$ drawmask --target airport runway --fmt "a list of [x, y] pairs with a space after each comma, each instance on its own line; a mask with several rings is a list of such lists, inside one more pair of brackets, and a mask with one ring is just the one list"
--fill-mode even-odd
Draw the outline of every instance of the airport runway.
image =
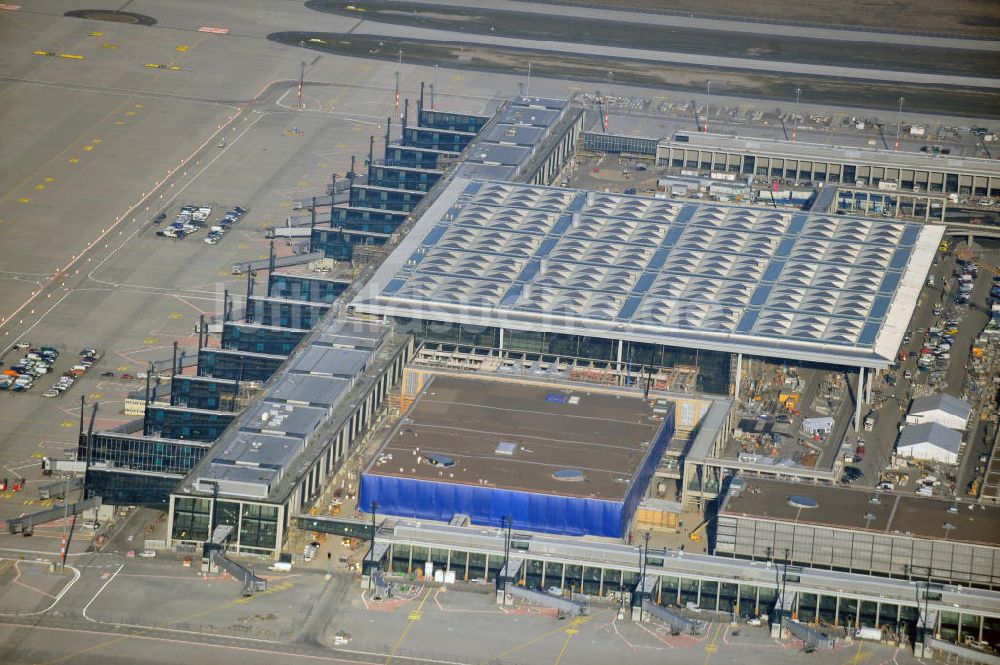
[[[488, 3], [490, 9], [531, 13], [563, 20], [569, 13], [575, 17], [649, 25], [727, 32], [736, 32], [779, 37], [793, 37], [851, 42], [874, 42], [880, 44], [897, 44], [901, 46], [916, 46], [991, 51], [1000, 51], [1000, 40], [966, 39], [914, 34], [842, 29], [748, 21], [707, 18], [637, 11], [633, 12], [602, 8], [539, 3], [519, 2], [515, 0], [493, 0]], [[446, 4], [452, 10], [457, 7], [482, 8], [483, 2], [475, 0], [454, 0]], [[440, 0], [404, 0], [408, 4], [418, 3], [438, 7], [443, 4]]]
[[[0, 357], [16, 340], [57, 347], [63, 353], [51, 374], [39, 379], [33, 390], [23, 393], [0, 392], [0, 477], [27, 477], [26, 490], [0, 492], [0, 520], [53, 506], [38, 496], [41, 456], [64, 457], [66, 449], [76, 449], [81, 396], [87, 400], [86, 415], [99, 403], [95, 429], [107, 429], [132, 419], [121, 414], [127, 394], [143, 388], [145, 382], [121, 377], [146, 368], [150, 360], [170, 358], [172, 341], [179, 340], [181, 354], [195, 354], [194, 324], [200, 313], [216, 314], [224, 288], [239, 302], [247, 279], [230, 273], [233, 262], [267, 257], [263, 227], [284, 221], [293, 199], [322, 192], [332, 173], [345, 173], [353, 156], [367, 153], [369, 133], [381, 140], [392, 103], [393, 63], [309, 55], [303, 111], [295, 110], [295, 81], [303, 51], [255, 38], [197, 33], [194, 29], [133, 26], [24, 12], [0, 12], [0, 28], [12, 37], [0, 41], [0, 122], [7, 130], [0, 144], [0, 320]], [[217, 247], [203, 244], [204, 233], [179, 241], [156, 237], [148, 220], [164, 207], [173, 215], [182, 203], [215, 203], [217, 217], [230, 205], [244, 205], [251, 212]], [[455, 111], [480, 112], [496, 97], [515, 93], [515, 78], [441, 71], [437, 96]], [[48, 400], [40, 394], [71, 366], [79, 348], [103, 348], [106, 356], [66, 394]], [[37, 530], [31, 539], [0, 532], [0, 545], [26, 553], [58, 553], [63, 526], [57, 521]], [[406, 91], [414, 91], [429, 70], [407, 66], [401, 78]], [[181, 14], [168, 3], [141, 2], [129, 8], [159, 16], [161, 6], [179, 20]], [[33, 55], [39, 47], [84, 56], [82, 60]], [[70, 553], [86, 548], [92, 534], [77, 530]], [[261, 12], [246, 19], [263, 29], [271, 3], [259, 3]], [[149, 69], [145, 63], [177, 63], [181, 70]], [[13, 350], [0, 360], [10, 365], [21, 356]], [[210, 6], [221, 23], [227, 6]], [[218, 131], [227, 136], [226, 148], [218, 148]], [[316, 16], [298, 5], [301, 16]]]
[[350, 33], [440, 43], [457, 43], [551, 52], [561, 54], [575, 54], [598, 58], [639, 60], [755, 71], [876, 81], [942, 86], [965, 86], [974, 88], [995, 89], [1000, 88], [1000, 79], [874, 69], [867, 69], [765, 60], [726, 57], [643, 49], [634, 49], [592, 44], [514, 38], [495, 35], [482, 35], [366, 21], [362, 21]]

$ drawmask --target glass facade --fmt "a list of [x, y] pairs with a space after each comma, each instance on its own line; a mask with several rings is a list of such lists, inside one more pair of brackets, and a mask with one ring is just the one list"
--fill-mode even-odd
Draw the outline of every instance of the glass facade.
[[99, 463], [106, 463], [119, 468], [153, 472], [183, 474], [189, 471], [202, 459], [209, 447], [193, 441], [189, 442], [174, 441], [135, 435], [120, 434], [109, 432], [97, 432], [82, 438], [87, 443], [78, 451], [78, 459]]
[[[171, 387], [170, 400], [171, 406], [176, 406], [200, 409], [233, 411], [234, 401], [237, 385], [235, 381], [231, 382], [226, 382], [214, 380], [206, 380], [206, 377], [175, 375], [171, 381]], [[225, 339], [225, 331], [222, 338]]]
[[439, 159], [442, 155], [438, 153], [420, 150], [397, 145], [391, 145], [386, 148], [385, 153], [385, 164], [391, 165], [430, 169], [437, 169]]
[[248, 300], [246, 310], [245, 322], [268, 326], [273, 326], [309, 330], [329, 311], [329, 305], [318, 303], [312, 303], [251, 296]]
[[436, 171], [411, 171], [400, 168], [381, 165], [372, 166], [372, 173], [368, 183], [382, 187], [405, 189], [427, 192], [440, 178], [443, 173]]
[[878, 214], [894, 214], [897, 201], [896, 195], [877, 192], [847, 191], [838, 191], [837, 200], [837, 210], [853, 213], [861, 212], [867, 214], [873, 213]]
[[655, 156], [657, 151], [658, 140], [653, 138], [647, 138], [583, 132], [582, 137], [585, 149], [610, 153], [625, 153]]
[[461, 152], [474, 137], [467, 134], [454, 134], [447, 130], [439, 130], [435, 128], [421, 127], [406, 127], [403, 136], [403, 142], [408, 146], [456, 152]]
[[479, 132], [489, 119], [489, 116], [481, 116], [460, 114], [431, 110], [421, 110], [418, 117], [418, 124], [422, 127], [452, 130], [471, 132]]
[[229, 352], [224, 352], [218, 349], [206, 348], [199, 349], [198, 372], [200, 376], [209, 376], [241, 381], [266, 381], [272, 376], [285, 360], [286, 356], [265, 356], [251, 355]]
[[368, 235], [363, 232], [352, 233], [338, 229], [315, 228], [312, 233], [311, 240], [312, 251], [322, 251], [326, 258], [346, 261], [352, 259], [355, 245], [364, 245], [377, 246], [384, 245], [388, 239], [388, 235], [383, 237]]
[[174, 500], [172, 538], [176, 540], [204, 541], [209, 538], [211, 515], [211, 498], [179, 497]]
[[[643, 366], [670, 367], [677, 365], [699, 366], [698, 389], [713, 394], [728, 394], [730, 377], [730, 355], [722, 352], [704, 351], [630, 342], [624, 342], [621, 362], [634, 368]], [[617, 343], [610, 339], [553, 333], [504, 329], [503, 350], [610, 361], [617, 359]], [[417, 343], [425, 341], [481, 346], [496, 348], [500, 346], [499, 328], [396, 317], [396, 324], [401, 331], [413, 333]]]
[[170, 494], [183, 479], [182, 475], [161, 476], [130, 473], [120, 470], [105, 470], [89, 469], [86, 478], [86, 496], [100, 496], [105, 504], [121, 506], [134, 505], [166, 510], [168, 506]]
[[188, 439], [198, 441], [211, 442], [218, 438], [238, 414], [228, 412], [195, 410], [179, 407], [163, 407], [151, 405], [146, 408], [144, 430], [145, 436], [156, 436], [172, 439]]
[[269, 284], [268, 293], [272, 297], [331, 304], [347, 287], [349, 282], [324, 279], [314, 279], [304, 276], [271, 273], [269, 277]]
[[342, 207], [333, 207], [331, 215], [331, 225], [335, 227], [343, 227], [348, 229], [371, 232], [391, 233], [406, 219], [406, 215], [391, 211], [380, 211], [360, 208]]
[[222, 348], [231, 350], [281, 355], [289, 355], [308, 333], [307, 329], [279, 328], [264, 328], [252, 325], [244, 325], [237, 323], [226, 323], [223, 330], [221, 344]]
[[254, 504], [242, 504], [242, 519], [239, 537], [240, 548], [255, 548], [265, 550], [273, 550], [277, 547], [278, 519], [278, 507], [274, 506]]
[[[669, 575], [652, 568], [646, 572], [657, 579], [651, 595], [651, 599], [664, 606], [683, 606], [690, 601], [706, 611], [737, 612], [743, 618], [773, 613], [777, 595], [776, 586]], [[916, 605], [861, 599], [845, 595], [826, 595], [795, 591], [795, 599], [790, 607], [793, 616], [800, 621], [853, 628], [859, 625], [891, 627], [912, 636], [917, 614]], [[639, 573], [635, 570], [617, 568], [604, 565], [527, 557], [514, 578], [518, 584], [535, 589], [560, 588], [590, 595], [618, 598], [623, 593], [632, 593], [639, 581]], [[426, 561], [432, 561], [436, 568], [454, 570], [459, 580], [496, 579], [503, 566], [503, 554], [452, 549], [395, 542], [390, 547], [383, 567], [396, 573], [413, 574], [423, 570]], [[981, 629], [985, 640], [1000, 631], [1000, 621], [970, 613], [945, 613], [943, 626], [954, 639], [961, 630], [962, 635], [976, 637]], [[524, 556], [524, 552], [517, 551], [514, 556]]]
[[372, 187], [353, 187], [350, 194], [350, 206], [374, 208], [410, 212], [417, 206], [424, 196], [424, 192], [376, 188]]

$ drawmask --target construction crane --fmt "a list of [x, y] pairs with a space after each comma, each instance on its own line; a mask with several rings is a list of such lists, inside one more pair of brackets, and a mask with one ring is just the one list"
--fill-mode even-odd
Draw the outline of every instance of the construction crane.
[[705, 519], [699, 525], [693, 529], [689, 535], [689, 539], [694, 542], [702, 542], [702, 537], [701, 532], [717, 517], [714, 514], [713, 516]]

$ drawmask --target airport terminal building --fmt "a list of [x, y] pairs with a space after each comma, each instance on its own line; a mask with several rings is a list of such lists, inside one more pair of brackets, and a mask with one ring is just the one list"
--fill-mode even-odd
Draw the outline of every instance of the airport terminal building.
[[657, 164], [677, 169], [688, 169], [794, 182], [839, 183], [846, 186], [883, 187], [908, 191], [1000, 197], [1000, 169], [995, 160], [825, 145], [754, 138], [746, 138], [714, 133], [679, 132], [670, 139], [658, 142], [655, 155]]
[[333, 319], [320, 324], [264, 389], [260, 399], [244, 411], [170, 494], [168, 524], [169, 546], [201, 546], [217, 526], [233, 526], [228, 546], [232, 551], [277, 557], [283, 546], [291, 515], [306, 509], [366, 430], [394, 384], [400, 379], [403, 367], [412, 352], [412, 338], [394, 332], [391, 327]]
[[994, 591], [1000, 589], [1000, 509], [993, 506], [963, 504], [917, 496], [842, 487], [806, 486], [796, 483], [748, 478], [725, 496], [718, 518], [714, 548], [714, 554], [756, 560], [772, 560], [810, 567], [958, 585]]
[[[637, 524], [639, 507], [664, 479], [679, 481], [681, 505], [697, 506], [719, 494], [740, 463], [716, 458], [732, 424], [731, 409], [745, 355], [858, 370], [864, 395], [866, 373], [892, 363], [942, 235], [943, 227], [889, 220], [622, 195], [547, 186], [571, 155], [583, 119], [565, 102], [526, 97], [504, 107], [496, 117], [448, 116], [421, 108], [419, 127], [409, 127], [373, 169], [384, 182], [370, 185], [342, 211], [379, 209], [412, 211], [405, 236], [381, 239], [392, 248], [366, 285], [336, 294], [286, 276], [263, 298], [252, 298], [246, 322], [227, 322], [220, 348], [199, 344], [199, 376], [178, 380], [179, 408], [234, 412], [240, 384], [256, 381], [259, 393], [210, 446], [202, 442], [170, 470], [178, 480], [169, 495], [169, 546], [200, 547], [219, 526], [232, 527], [228, 549], [273, 559], [283, 553], [291, 528], [341, 533], [348, 521], [309, 515], [309, 508], [396, 389], [401, 414], [362, 473], [358, 508], [383, 517], [365, 567], [411, 572], [431, 562], [465, 579], [496, 579], [501, 572], [529, 586], [557, 585], [593, 595], [636, 593], [665, 606], [687, 604], [749, 616], [785, 607], [803, 618], [847, 625], [935, 623], [941, 630], [993, 635], [999, 610], [990, 598], [975, 598], [967, 614], [923, 616], [905, 579], [878, 581], [858, 574], [895, 575], [870, 565], [804, 570], [794, 596], [773, 587], [775, 546], [761, 557], [760, 543], [735, 532], [729, 552], [730, 512], [719, 518], [716, 557], [656, 552], [645, 578], [628, 535]], [[825, 566], [796, 536], [794, 565]], [[501, 537], [506, 523], [518, 532], [506, 555]], [[416, 195], [412, 208], [388, 201], [404, 191]], [[407, 156], [434, 156], [433, 165], [400, 162]], [[448, 173], [447, 164], [464, 147], [466, 160]], [[349, 304], [347, 318], [335, 314], [338, 298]]]
[[430, 340], [611, 361], [633, 367], [691, 364], [701, 366], [704, 391], [727, 395], [738, 379], [743, 354], [857, 368], [863, 382], [866, 369], [883, 369], [893, 361], [944, 230], [939, 226], [698, 202], [668, 200], [456, 177], [445, 187], [352, 303], [358, 315], [393, 319], [401, 330], [411, 331], [418, 341]]

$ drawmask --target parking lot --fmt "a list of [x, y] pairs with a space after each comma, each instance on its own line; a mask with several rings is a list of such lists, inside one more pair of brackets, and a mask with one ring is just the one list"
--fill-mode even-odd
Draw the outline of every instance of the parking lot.
[[219, 211], [220, 205], [187, 204], [180, 207], [173, 221], [167, 224], [168, 215], [166, 210], [153, 217], [153, 226], [156, 227], [155, 236], [182, 240], [207, 228], [204, 240], [205, 244], [216, 245], [226, 235], [250, 212], [241, 206], [234, 206], [224, 212]]
[[[0, 83], [0, 94], [19, 103], [0, 105], [0, 117], [11, 140], [0, 142], [0, 233], [18, 240], [3, 246], [0, 272], [0, 363], [16, 364], [28, 351], [13, 348], [18, 340], [60, 351], [50, 371], [23, 392], [0, 392], [0, 477], [26, 479], [20, 491], [0, 490], [0, 520], [60, 504], [58, 499], [40, 499], [42, 457], [62, 459], [77, 446], [81, 396], [86, 400], [84, 426], [100, 430], [132, 420], [122, 413], [127, 394], [145, 386], [141, 376], [151, 361], [169, 359], [175, 339], [183, 359], [196, 354], [198, 317], [220, 314], [225, 289], [240, 308], [247, 278], [231, 274], [234, 263], [267, 258], [266, 228], [282, 224], [296, 199], [324, 192], [332, 174], [349, 171], [351, 155], [365, 155], [370, 133], [380, 137], [393, 110], [394, 64], [325, 57], [315, 60], [306, 76], [321, 83], [305, 86], [302, 111], [296, 110], [295, 83], [300, 67], [300, 51], [268, 43], [262, 38], [279, 23], [314, 16], [303, 8], [277, 18], [265, 4], [246, 9], [244, 18], [220, 8], [216, 20], [255, 38], [200, 34], [183, 11], [165, 3], [156, 9], [156, 29], [23, 12], [16, 15], [19, 28], [0, 44], [5, 67], [16, 79]], [[480, 113], [517, 88], [517, 77], [439, 72], [437, 100], [458, 111]], [[37, 528], [32, 539], [0, 533], [0, 547], [51, 554], [60, 550], [62, 524], [55, 522]], [[181, 240], [155, 236], [177, 220], [186, 205], [213, 208], [193, 237]], [[85, 347], [99, 347], [103, 356], [55, 399], [41, 395], [82, 359], [77, 353]], [[414, 100], [421, 80], [434, 80], [431, 68], [404, 67], [400, 81], [406, 94]], [[57, 42], [64, 52], [83, 54], [84, 60], [42, 58], [31, 51]], [[90, 545], [91, 534], [76, 530], [69, 546], [73, 555]], [[223, 224], [228, 211], [247, 210], [236, 222]], [[214, 225], [222, 228], [216, 244], [205, 243]], [[147, 63], [174, 63], [182, 69], [146, 68]], [[276, 253], [291, 253], [287, 242], [275, 241]], [[549, 94], [566, 94], [565, 83], [556, 83]]]

